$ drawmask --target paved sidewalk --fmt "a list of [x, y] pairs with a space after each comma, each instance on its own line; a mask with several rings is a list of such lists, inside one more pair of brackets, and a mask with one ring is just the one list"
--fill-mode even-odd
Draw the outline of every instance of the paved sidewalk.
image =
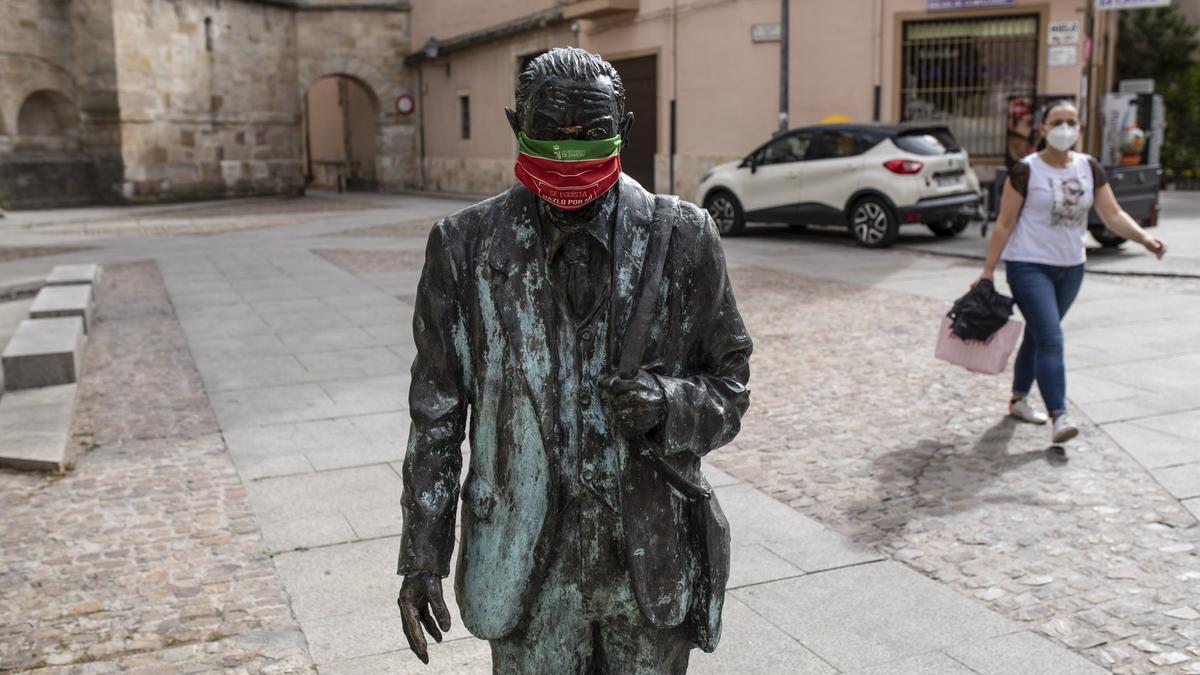
[[[1131, 275], [1164, 275], [1200, 278], [1200, 191], [1181, 192], [1167, 191], [1162, 193], [1162, 210], [1158, 227], [1149, 231], [1168, 243], [1168, 254], [1161, 262], [1137, 244], [1127, 243], [1118, 248], [1104, 248], [1089, 240], [1088, 271], [1100, 274]], [[986, 256], [987, 239], [980, 237], [978, 229], [972, 228], [953, 239], [939, 239], [913, 228], [917, 234], [904, 234], [902, 244], [906, 249], [982, 260]], [[911, 232], [907, 227], [902, 233]]]
[[[322, 672], [488, 672], [487, 646], [463, 632], [461, 621], [432, 655], [434, 668], [423, 668], [404, 646], [394, 603], [400, 580], [392, 573], [398, 545], [400, 480], [398, 470], [406, 442], [408, 367], [412, 357], [411, 302], [424, 248], [423, 230], [433, 218], [457, 207], [447, 200], [354, 195], [273, 205], [251, 202], [241, 216], [236, 202], [89, 226], [6, 230], [0, 244], [99, 245], [97, 250], [0, 263], [0, 281], [44, 273], [52, 263], [156, 259], [228, 452], [313, 660]], [[1081, 673], [1105, 671], [1011, 616], [1004, 599], [963, 593], [954, 579], [901, 551], [868, 549], [764, 493], [772, 472], [745, 471], [735, 446], [710, 457], [730, 473], [708, 466], [733, 527], [735, 551], [724, 640], [712, 657], [694, 651], [694, 672]], [[1165, 486], [1195, 510], [1197, 426], [1194, 382], [1200, 375], [1194, 338], [1200, 335], [1199, 295], [1091, 277], [1067, 325], [1073, 402], [1115, 437]], [[776, 275], [755, 297], [779, 296], [806, 304], [828, 290], [803, 282], [804, 278], [930, 301], [959, 296], [973, 273], [956, 259], [856, 249], [829, 235], [768, 231], [726, 244], [735, 279], [752, 279], [759, 269]], [[853, 442], [855, 416], [821, 417], [810, 431], [814, 413], [755, 403], [745, 437], [829, 433], [825, 427], [844, 426], [840, 440]], [[834, 480], [863, 478], [803, 464], [789, 467], [816, 499], [779, 495], [810, 514], [837, 497]], [[1174, 637], [1147, 654], [1166, 663], [1198, 640]], [[803, 391], [796, 392], [803, 402], [852, 400], [845, 390]], [[829, 358], [849, 363], [838, 335], [804, 335], [828, 341]], [[853, 294], [832, 311], [887, 311], [887, 305], [855, 305]], [[762, 386], [777, 365], [759, 360], [753, 386]], [[896, 401], [853, 398], [860, 405], [898, 406]], [[1160, 554], [1195, 561], [1192, 549]], [[1195, 521], [1177, 521], [1180, 533], [1195, 533]], [[975, 434], [974, 425], [955, 421], [961, 434]], [[1200, 637], [1185, 619], [1175, 627]], [[777, 337], [769, 326], [761, 335], [764, 344]], [[1124, 672], [1150, 672], [1148, 662]], [[1120, 457], [1115, 447], [1096, 456]]]

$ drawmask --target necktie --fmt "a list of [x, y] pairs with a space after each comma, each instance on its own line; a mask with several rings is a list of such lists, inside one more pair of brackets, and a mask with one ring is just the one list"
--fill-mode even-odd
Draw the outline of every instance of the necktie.
[[589, 275], [590, 250], [588, 235], [580, 233], [570, 236], [562, 247], [563, 262], [566, 267], [566, 292], [575, 320], [584, 319], [592, 307], [595, 297], [595, 293]]

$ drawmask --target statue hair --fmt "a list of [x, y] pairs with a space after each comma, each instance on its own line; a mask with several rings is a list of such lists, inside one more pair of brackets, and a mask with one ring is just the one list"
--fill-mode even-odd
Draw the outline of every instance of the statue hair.
[[515, 93], [515, 110], [522, 118], [526, 112], [526, 107], [537, 87], [545, 80], [551, 77], [560, 77], [584, 82], [593, 80], [599, 77], [606, 77], [611, 80], [616, 101], [618, 117], [624, 115], [625, 101], [625, 90], [621, 79], [615, 68], [600, 56], [576, 47], [562, 47], [552, 49], [536, 57], [519, 76]]

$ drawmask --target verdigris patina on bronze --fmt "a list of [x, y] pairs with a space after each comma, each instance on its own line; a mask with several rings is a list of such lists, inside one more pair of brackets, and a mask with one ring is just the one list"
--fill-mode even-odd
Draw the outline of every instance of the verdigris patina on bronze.
[[734, 438], [747, 408], [750, 344], [727, 278], [719, 236], [708, 213], [675, 197], [653, 195], [619, 171], [619, 148], [632, 123], [619, 76], [609, 63], [581, 49], [555, 49], [535, 59], [519, 79], [515, 109], [506, 111], [520, 147], [516, 184], [504, 193], [441, 220], [430, 234], [413, 323], [417, 348], [410, 393], [412, 427], [405, 459], [399, 605], [410, 648], [428, 663], [425, 630], [438, 641], [451, 624], [440, 583], [450, 574], [464, 434], [470, 429], [470, 465], [460, 493], [463, 507], [455, 592], [467, 630], [490, 643], [496, 673], [684, 673], [691, 648], [716, 649], [729, 562], [729, 526], [700, 469], [700, 457]]

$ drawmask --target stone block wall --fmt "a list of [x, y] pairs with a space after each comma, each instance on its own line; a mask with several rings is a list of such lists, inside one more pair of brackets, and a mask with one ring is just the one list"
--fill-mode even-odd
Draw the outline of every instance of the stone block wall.
[[296, 13], [297, 63], [299, 78], [299, 96], [303, 97], [313, 84], [324, 77], [341, 76], [353, 79], [370, 93], [376, 110], [376, 182], [382, 190], [417, 187], [417, 120], [415, 114], [399, 115], [393, 103], [400, 94], [416, 97], [415, 85], [401, 58], [409, 52], [409, 14], [403, 10], [359, 8], [333, 10], [311, 10]]
[[125, 167], [122, 195], [128, 201], [142, 201], [299, 192], [303, 189], [301, 108], [296, 95], [296, 46], [293, 10], [259, 3], [206, 1], [163, 3], [157, 0], [114, 0], [122, 159]]
[[[697, 194], [697, 189], [705, 173], [715, 166], [726, 162], [743, 159], [737, 156], [711, 155], [676, 155], [675, 162], [675, 193], [685, 200], [700, 204], [702, 196]], [[666, 162], [658, 170], [658, 179], [663, 186], [667, 186]]]
[[[0, 9], [0, 158], [12, 166], [45, 165], [35, 173], [43, 180], [62, 178], [63, 203], [75, 203], [78, 182], [90, 175], [94, 200], [139, 202], [259, 194], [297, 193], [303, 190], [307, 161], [305, 144], [305, 91], [318, 78], [330, 75], [351, 76], [370, 89], [376, 109], [376, 178], [383, 189], [417, 186], [416, 115], [398, 116], [392, 103], [400, 93], [415, 95], [401, 57], [408, 52], [408, 13], [404, 3], [363, 0], [295, 5], [247, 0], [4, 0]], [[55, 100], [69, 102], [73, 124], [69, 131], [52, 136], [20, 136], [17, 128], [22, 102], [39, 89], [56, 92]], [[41, 194], [19, 199], [31, 181], [0, 178], [0, 204], [43, 203]], [[78, 166], [80, 156], [91, 161], [90, 169], [66, 171], [63, 166]]]
[[[64, 205], [104, 199], [107, 186], [115, 185], [120, 175], [119, 138], [115, 125], [115, 71], [112, 60], [111, 0], [6, 0], [0, 7], [0, 163], [0, 206], [53, 205], [56, 193]], [[25, 133], [21, 133], [21, 111], [34, 98], [55, 100], [53, 105], [28, 106]], [[45, 129], [48, 115], [65, 124], [53, 134], [31, 134], [30, 129]]]
[[425, 162], [425, 189], [436, 192], [462, 193], [472, 195], [493, 195], [508, 189], [516, 180], [513, 172], [514, 160], [448, 158], [426, 157]]

